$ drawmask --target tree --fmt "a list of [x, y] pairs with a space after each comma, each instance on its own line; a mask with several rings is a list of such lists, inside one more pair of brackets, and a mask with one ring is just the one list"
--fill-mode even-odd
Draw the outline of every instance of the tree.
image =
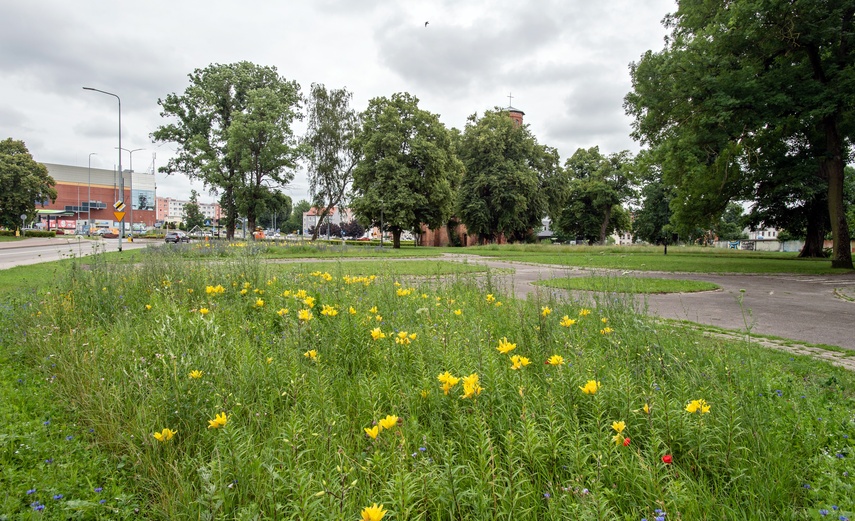
[[452, 206], [452, 188], [462, 174], [463, 166], [454, 153], [450, 133], [435, 115], [418, 107], [418, 99], [407, 93], [396, 93], [390, 98], [382, 97], [372, 99], [362, 117], [362, 126], [353, 143], [361, 158], [354, 171], [352, 208], [363, 221], [383, 224], [393, 233], [393, 248], [400, 248], [400, 235], [403, 230], [417, 230], [422, 223], [433, 229], [445, 223], [450, 215]]
[[252, 228], [262, 203], [269, 195], [270, 189], [287, 184], [293, 177], [292, 170], [301, 151], [289, 126], [299, 116], [299, 85], [280, 76], [275, 67], [262, 67], [246, 61], [227, 65], [215, 64], [189, 74], [190, 85], [181, 96], [173, 93], [157, 101], [162, 108], [161, 116], [176, 120], [160, 127], [151, 135], [155, 141], [176, 142], [179, 147], [176, 155], [160, 170], [168, 173], [179, 172], [203, 181], [205, 185], [220, 193], [220, 203], [224, 211], [228, 239], [233, 237], [239, 211], [244, 212]]
[[302, 225], [303, 227], [303, 214], [311, 209], [311, 204], [305, 200], [299, 200], [293, 207], [289, 217], [280, 228], [287, 233], [293, 233], [302, 234], [303, 232]]
[[191, 230], [196, 227], [203, 228], [205, 221], [205, 217], [200, 210], [198, 202], [198, 194], [196, 190], [191, 190], [191, 195], [188, 203], [185, 203], [184, 208], [184, 223], [187, 229]]
[[272, 192], [267, 200], [265, 200], [263, 211], [259, 214], [258, 221], [259, 226], [267, 228], [288, 230], [285, 223], [289, 220], [292, 212], [292, 201], [290, 196], [277, 192]]
[[[330, 213], [334, 207], [342, 208], [347, 191], [352, 181], [352, 174], [357, 161], [357, 154], [352, 145], [353, 138], [358, 128], [358, 119], [356, 113], [349, 105], [353, 95], [345, 89], [334, 89], [329, 91], [321, 84], [313, 84], [307, 110], [308, 114], [308, 127], [304, 142], [310, 148], [307, 152], [309, 184], [314, 206], [319, 208], [319, 222], [323, 221]], [[318, 229], [312, 234], [312, 240], [317, 239]]]
[[517, 126], [504, 110], [498, 108], [486, 112], [479, 120], [476, 113], [469, 117], [458, 147], [459, 156], [465, 168], [465, 173], [460, 183], [457, 200], [457, 215], [466, 226], [469, 233], [477, 234], [481, 242], [494, 241], [503, 236], [512, 240], [525, 238], [535, 228], [541, 225], [541, 220], [547, 213], [548, 201], [543, 186], [558, 168], [558, 156], [554, 150], [539, 145], [527, 126]]
[[0, 142], [0, 196], [0, 224], [12, 228], [16, 228], [22, 224], [21, 215], [25, 214], [32, 220], [35, 216], [35, 207], [37, 202], [48, 200], [54, 202], [57, 197], [55, 182], [44, 165], [35, 161], [23, 141], [8, 138]]
[[[850, 2], [815, 0], [776, 2], [769, 0], [735, 0], [731, 2], [680, 2], [677, 12], [665, 19], [672, 32], [665, 50], [658, 53], [647, 52], [638, 64], [632, 64], [633, 90], [626, 98], [627, 111], [636, 118], [634, 136], [653, 147], [662, 164], [666, 178], [679, 192], [672, 203], [677, 220], [695, 216], [713, 220], [732, 198], [749, 197], [765, 182], [783, 202], [763, 205], [778, 212], [792, 212], [795, 207], [809, 216], [821, 191], [786, 190], [781, 187], [800, 187], [806, 170], [823, 183], [833, 241], [832, 267], [853, 268], [843, 199], [844, 167], [850, 155], [851, 137], [855, 131], [855, 100], [851, 95], [851, 78], [855, 72], [855, 7]], [[806, 196], [812, 197], [796, 204], [785, 203]]]
[[345, 236], [352, 239], [356, 239], [362, 237], [365, 233], [365, 229], [357, 220], [352, 220], [347, 223], [342, 223], [341, 228]]
[[553, 222], [555, 228], [567, 235], [583, 236], [591, 245], [595, 242], [603, 245], [607, 236], [623, 227], [628, 227], [625, 220], [614, 219], [612, 215], [623, 212], [621, 205], [633, 195], [633, 184], [632, 159], [627, 151], [604, 156], [596, 146], [589, 149], [578, 149], [565, 163], [563, 177], [564, 190], [554, 208]]
[[641, 190], [642, 206], [636, 211], [633, 226], [633, 233], [634, 237], [652, 244], [663, 244], [666, 248], [672, 236], [670, 201], [673, 196], [671, 189], [664, 184], [660, 178], [656, 177], [645, 184]]
[[720, 219], [713, 231], [718, 240], [725, 241], [733, 241], [748, 237], [742, 233], [745, 227], [745, 219], [743, 207], [739, 203], [730, 202], [727, 206]]

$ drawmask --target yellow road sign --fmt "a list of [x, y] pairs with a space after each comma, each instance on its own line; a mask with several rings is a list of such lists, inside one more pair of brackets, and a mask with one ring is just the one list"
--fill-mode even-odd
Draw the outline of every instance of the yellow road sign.
[[122, 201], [119, 201], [115, 202], [113, 206], [114, 206], [115, 210], [120, 212], [124, 211], [125, 207], [125, 203]]
[[115, 211], [114, 214], [115, 219], [118, 221], [122, 221], [125, 215], [125, 212], [121, 211]]

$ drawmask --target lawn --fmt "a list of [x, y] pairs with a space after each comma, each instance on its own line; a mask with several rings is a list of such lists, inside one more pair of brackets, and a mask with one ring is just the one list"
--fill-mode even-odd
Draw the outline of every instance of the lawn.
[[592, 291], [606, 293], [651, 294], [709, 291], [720, 288], [717, 284], [704, 281], [653, 278], [626, 276], [584, 276], [579, 277], [555, 278], [536, 282], [537, 285], [569, 290], [575, 290]]
[[69, 269], [48, 292], [20, 293], [6, 300], [0, 315], [1, 400], [18, 408], [1, 423], [0, 510], [13, 519], [354, 519], [376, 503], [387, 519], [656, 519], [821, 519], [821, 510], [851, 517], [855, 450], [853, 374], [814, 360], [707, 337], [672, 324], [660, 324], [634, 313], [629, 299], [516, 300], [470, 282], [465, 273], [423, 274], [420, 262], [388, 274], [395, 262], [377, 262], [375, 274], [345, 262], [304, 266], [259, 262], [259, 254], [243, 248], [230, 255], [205, 257], [193, 251], [151, 252], [134, 264], [95, 262], [86, 269]]

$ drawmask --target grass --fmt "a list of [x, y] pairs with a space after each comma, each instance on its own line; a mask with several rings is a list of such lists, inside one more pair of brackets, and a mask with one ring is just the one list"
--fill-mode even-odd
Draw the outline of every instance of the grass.
[[406, 276], [429, 277], [443, 275], [470, 273], [483, 273], [489, 271], [486, 266], [465, 263], [444, 261], [402, 260], [389, 260], [380, 259], [368, 261], [354, 260], [336, 261], [313, 261], [285, 263], [280, 266], [285, 273], [291, 273], [295, 274], [322, 271], [345, 271], [352, 276], [369, 276], [380, 273], [384, 276]]
[[611, 269], [701, 273], [763, 273], [830, 274], [851, 273], [852, 270], [832, 269], [828, 259], [799, 259], [795, 253], [756, 252], [715, 248], [687, 247], [672, 247], [666, 256], [660, 248], [639, 246], [605, 247], [528, 245], [513, 245], [468, 247], [461, 252], [466, 253], [534, 263]]
[[635, 277], [600, 276], [585, 276], [581, 277], [557, 278], [535, 282], [539, 285], [554, 288], [570, 290], [577, 290], [614, 293], [641, 294], [655, 294], [708, 291], [717, 289], [721, 287], [711, 282], [688, 280]]
[[[406, 281], [386, 272], [397, 262], [378, 262], [375, 278], [365, 277], [368, 265], [343, 262], [305, 266], [259, 263], [262, 253], [245, 248], [224, 257], [181, 248], [146, 253], [137, 264], [95, 262], [86, 269], [69, 269], [50, 292], [11, 297], [0, 312], [0, 398], [23, 412], [1, 424], [0, 439], [13, 440], [7, 449], [33, 440], [34, 453], [24, 459], [4, 450], [0, 478], [4, 514], [11, 519], [353, 519], [374, 502], [385, 506], [387, 519], [653, 519], [661, 509], [671, 519], [820, 519], [819, 510], [840, 506], [835, 515], [852, 515], [855, 384], [853, 374], [811, 359], [714, 338], [634, 314], [630, 301], [594, 296], [589, 300], [513, 300], [492, 289], [490, 272], [478, 287], [463, 273]], [[701, 398], [710, 405], [709, 413], [687, 412], [686, 406]], [[164, 428], [177, 432], [167, 441], [154, 439]], [[32, 488], [45, 509], [35, 512]], [[32, 386], [19, 394], [17, 378]], [[49, 457], [63, 466], [43, 466]]]

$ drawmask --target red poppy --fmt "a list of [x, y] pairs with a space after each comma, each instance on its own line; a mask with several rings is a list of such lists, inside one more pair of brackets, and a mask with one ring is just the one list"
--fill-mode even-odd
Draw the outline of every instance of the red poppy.
[[624, 439], [623, 444], [625, 446], [629, 446], [630, 444], [630, 437], [629, 439], [628, 437]]
[[665, 454], [667, 455], [663, 455], [661, 459], [663, 463], [667, 465], [672, 463], [672, 456], [669, 454]]

